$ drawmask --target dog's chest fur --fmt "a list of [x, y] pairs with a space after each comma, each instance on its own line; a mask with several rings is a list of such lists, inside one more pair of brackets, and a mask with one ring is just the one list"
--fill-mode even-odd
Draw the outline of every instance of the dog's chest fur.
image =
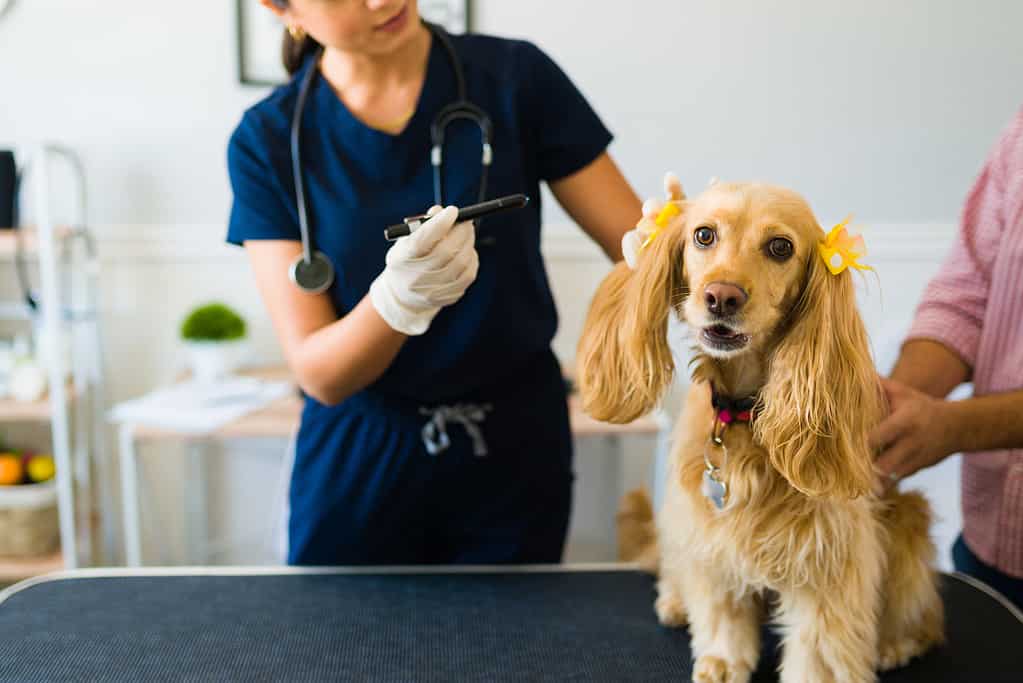
[[[685, 561], [694, 561], [713, 567], [716, 573], [729, 579], [737, 593], [769, 589], [784, 590], [803, 585], [840, 582], [838, 568], [845, 566], [850, 555], [877, 541], [877, 526], [869, 503], [863, 499], [835, 501], [809, 498], [793, 488], [770, 464], [767, 453], [754, 440], [747, 424], [731, 425], [724, 434], [725, 453], [708, 443], [714, 418], [707, 396], [691, 396], [686, 418], [679, 426], [684, 430], [677, 442], [661, 522], [667, 550], [687, 556]], [[702, 493], [705, 449], [729, 486], [726, 507], [719, 511]]]

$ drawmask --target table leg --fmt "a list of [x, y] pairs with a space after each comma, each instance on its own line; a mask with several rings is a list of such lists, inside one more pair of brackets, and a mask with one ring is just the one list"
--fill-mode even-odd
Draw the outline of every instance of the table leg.
[[673, 423], [669, 415], [660, 410], [654, 415], [659, 427], [656, 438], [654, 468], [651, 485], [653, 506], [655, 511], [659, 510], [664, 496], [665, 483], [667, 479], [672, 445]]
[[610, 560], [614, 561], [617, 557], [617, 510], [623, 494], [624, 482], [624, 464], [625, 450], [622, 436], [617, 434], [606, 437], [606, 452], [608, 456], [608, 465], [606, 471], [609, 480], [609, 487], [612, 493], [610, 500], [610, 507], [611, 511], [610, 522], [611, 555]]
[[125, 423], [120, 426], [119, 435], [120, 473], [122, 491], [122, 513], [124, 529], [125, 560], [128, 567], [141, 567], [141, 542], [139, 528], [138, 478], [133, 424]]
[[207, 445], [204, 440], [189, 440], [188, 447], [190, 476], [186, 484], [186, 497], [188, 540], [190, 562], [194, 565], [205, 565], [208, 561], [208, 541], [209, 535], [208, 518], [206, 465]]

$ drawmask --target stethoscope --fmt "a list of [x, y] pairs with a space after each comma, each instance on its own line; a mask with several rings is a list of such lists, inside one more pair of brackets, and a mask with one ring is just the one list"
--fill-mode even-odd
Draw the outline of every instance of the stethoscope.
[[[492, 124], [488, 114], [468, 100], [464, 71], [449, 37], [442, 28], [427, 22], [423, 22], [443, 47], [450, 63], [457, 84], [457, 99], [438, 112], [431, 124], [432, 149], [430, 159], [433, 171], [434, 204], [443, 205], [443, 151], [445, 131], [448, 125], [459, 119], [467, 119], [477, 124], [481, 132], [482, 155], [478, 202], [485, 199], [488, 170], [492, 160], [492, 149], [490, 143]], [[293, 174], [303, 253], [290, 265], [289, 277], [300, 290], [312, 294], [321, 293], [330, 287], [335, 277], [333, 263], [323, 252], [314, 250], [311, 243], [308, 214], [302, 176], [300, 150], [301, 121], [306, 99], [317, 70], [315, 63], [305, 73], [301, 84], [291, 125], [290, 145]], [[312, 58], [318, 60], [323, 50], [322, 46]]]

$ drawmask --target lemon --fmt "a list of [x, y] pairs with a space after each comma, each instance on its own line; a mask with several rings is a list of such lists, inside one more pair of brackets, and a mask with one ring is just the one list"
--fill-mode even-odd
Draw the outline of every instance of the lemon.
[[53, 458], [48, 455], [34, 455], [28, 460], [27, 469], [28, 478], [33, 482], [41, 482], [46, 481], [54, 477], [55, 473], [55, 466]]

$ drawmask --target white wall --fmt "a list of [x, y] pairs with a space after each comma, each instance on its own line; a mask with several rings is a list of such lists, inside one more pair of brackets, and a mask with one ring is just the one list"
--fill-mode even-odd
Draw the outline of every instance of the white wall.
[[[769, 179], [801, 189], [823, 215], [840, 216], [852, 210], [866, 222], [945, 221], [955, 216], [963, 193], [996, 133], [1023, 100], [1023, 57], [1017, 28], [1023, 24], [1023, 4], [1015, 0], [861, 0], [780, 0], [597, 2], [590, 0], [475, 0], [476, 30], [532, 39], [554, 56], [585, 92], [617, 137], [613, 152], [642, 194], [656, 190], [663, 170], [673, 167], [688, 184], [702, 184], [708, 176]], [[0, 146], [20, 145], [42, 138], [61, 139], [82, 152], [89, 167], [95, 224], [222, 223], [229, 208], [229, 192], [223, 159], [226, 138], [245, 106], [266, 92], [236, 84], [233, 0], [189, 0], [139, 3], [135, 0], [17, 0], [0, 25]]]
[[227, 0], [193, 0], [141, 3], [131, 0], [17, 0], [0, 22], [0, 80], [3, 102], [0, 112], [0, 145], [24, 144], [43, 139], [62, 140], [83, 154], [89, 173], [94, 224], [136, 224], [221, 223], [226, 217], [230, 201], [225, 161], [226, 138], [244, 108], [263, 93], [238, 85], [235, 74], [234, 2]]
[[800, 189], [822, 215], [840, 217], [851, 211], [870, 223], [944, 221], [955, 215], [966, 187], [998, 131], [1023, 102], [1023, 51], [1019, 47], [1023, 5], [1017, 0], [857, 0], [729, 0], [645, 0], [641, 2], [596, 2], [580, 0], [485, 1], [477, 3], [481, 28], [533, 40], [551, 53], [580, 85], [617, 136], [614, 152], [635, 184], [645, 192], [657, 191], [662, 171], [674, 168], [685, 183], [701, 185], [711, 174], [729, 179], [767, 179]]
[[[886, 226], [867, 239], [879, 263], [884, 309], [868, 296], [865, 309], [883, 367], [887, 365], [921, 288], [947, 243], [964, 194], [995, 137], [1023, 99], [1023, 57], [1016, 28], [1023, 24], [1023, 4], [1014, 0], [863, 2], [780, 0], [772, 3], [651, 0], [640, 3], [576, 1], [479, 0], [473, 4], [476, 30], [532, 39], [554, 56], [578, 84], [617, 136], [611, 151], [642, 196], [657, 192], [663, 170], [675, 169], [690, 190], [698, 190], [709, 176], [764, 179], [791, 185], [808, 197], [826, 223], [853, 212], [862, 223]], [[101, 241], [108, 349], [113, 399], [124, 399], [172, 377], [181, 365], [174, 337], [179, 318], [192, 303], [216, 296], [242, 309], [255, 329], [257, 359], [274, 362], [279, 355], [242, 254], [221, 244], [230, 200], [224, 160], [226, 139], [245, 107], [267, 92], [236, 83], [234, 1], [137, 2], [133, 0], [18, 0], [0, 22], [0, 147], [23, 147], [44, 139], [61, 141], [81, 152], [88, 172], [92, 223]], [[232, 444], [214, 474], [215, 523], [236, 535], [257, 536], [266, 516], [260, 504], [270, 493], [281, 444]], [[548, 264], [563, 319], [555, 350], [570, 359], [589, 295], [607, 266], [549, 201]], [[177, 561], [183, 558], [179, 500], [188, 478], [173, 449], [159, 449], [146, 462], [154, 533], [146, 550], [149, 560]], [[593, 499], [610, 488], [598, 448], [581, 449], [579, 486], [584, 499], [573, 538], [591, 537], [606, 526], [615, 502]], [[950, 465], [932, 475], [927, 488], [955, 515], [955, 473]], [[633, 441], [629, 481], [643, 479], [652, 445]]]

